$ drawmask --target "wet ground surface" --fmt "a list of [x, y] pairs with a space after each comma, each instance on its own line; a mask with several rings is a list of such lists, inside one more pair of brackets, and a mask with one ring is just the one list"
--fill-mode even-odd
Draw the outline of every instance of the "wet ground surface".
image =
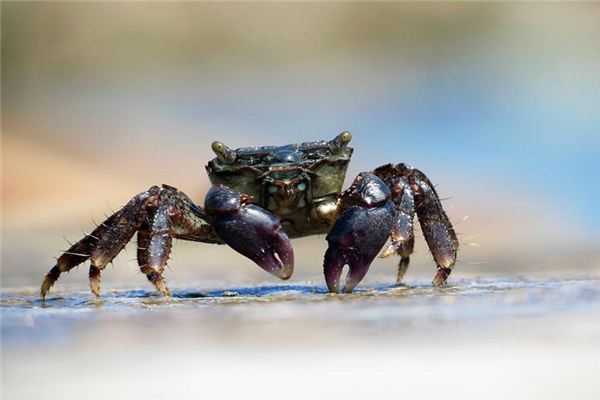
[[[173, 298], [163, 299], [150, 290], [106, 290], [98, 301], [88, 291], [74, 292], [56, 290], [42, 303], [34, 288], [5, 289], [1, 297], [4, 394], [25, 398], [39, 397], [41, 388], [52, 388], [50, 398], [76, 398], [84, 388], [96, 387], [94, 394], [117, 398], [150, 394], [175, 395], [183, 386], [205, 396], [236, 395], [261, 398], [269, 397], [268, 387], [283, 389], [295, 377], [285, 374], [300, 370], [300, 376], [314, 383], [292, 393], [278, 393], [279, 399], [324, 394], [351, 396], [363, 393], [351, 383], [329, 387], [329, 379], [367, 381], [368, 394], [420, 394], [449, 397], [445, 389], [426, 386], [427, 380], [436, 379], [462, 396], [476, 395], [491, 377], [518, 381], [486, 397], [559, 398], [577, 393], [576, 398], [592, 398], [599, 394], [600, 354], [600, 279], [592, 276], [549, 277], [512, 277], [457, 279], [448, 287], [437, 289], [424, 279], [405, 286], [377, 285], [362, 288], [349, 295], [328, 295], [323, 285], [301, 284], [258, 285], [245, 287], [199, 288], [172, 287]], [[117, 395], [87, 373], [98, 370], [107, 378], [122, 382]], [[152, 381], [154, 373], [147, 375], [147, 369], [166, 369], [160, 376], [166, 387], [151, 389], [137, 383]], [[247, 386], [222, 387], [214, 382], [228, 382], [231, 377]], [[393, 384], [399, 373], [409, 374], [411, 383]], [[61, 384], [63, 370], [74, 377], [68, 387]], [[277, 383], [265, 386], [266, 376], [277, 377]], [[210, 373], [198, 367], [210, 363]], [[416, 372], [422, 373], [423, 380], [413, 379]], [[448, 371], [435, 378], [435, 370]]]
[[[108, 290], [103, 293], [101, 299], [95, 299], [88, 291], [51, 293], [46, 301], [41, 301], [36, 289], [6, 289], [0, 298], [3, 320], [2, 329], [4, 342], [22, 341], [28, 335], [22, 335], [32, 326], [43, 324], [48, 328], [66, 321], [75, 322], [80, 319], [93, 319], [107, 315], [115, 317], [120, 314], [135, 318], [163, 313], [167, 316], [194, 311], [199, 317], [226, 320], [230, 318], [276, 320], [284, 315], [276, 311], [285, 309], [296, 318], [333, 318], [338, 322], [363, 324], [371, 321], [384, 330], [394, 325], [427, 323], [469, 322], [522, 317], [591, 312], [600, 310], [600, 279], [592, 277], [548, 278], [511, 277], [507, 278], [467, 279], [455, 280], [449, 286], [439, 289], [424, 281], [401, 286], [379, 285], [369, 288], [360, 288], [350, 295], [330, 295], [322, 285], [284, 284], [197, 290], [199, 289], [172, 288], [172, 298], [164, 299], [150, 289], [138, 290]], [[343, 308], [351, 308], [354, 312], [337, 314]]]

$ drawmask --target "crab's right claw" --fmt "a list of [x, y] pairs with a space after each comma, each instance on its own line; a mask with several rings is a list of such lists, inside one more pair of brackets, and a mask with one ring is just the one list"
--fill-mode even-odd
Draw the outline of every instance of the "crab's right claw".
[[325, 278], [329, 291], [333, 293], [339, 293], [340, 279], [344, 265], [348, 265], [349, 269], [343, 291], [349, 294], [364, 277], [368, 271], [371, 264], [389, 237], [395, 218], [395, 210], [393, 204], [390, 200], [391, 194], [386, 184], [377, 177], [369, 173], [360, 173], [351, 187], [341, 195], [340, 200], [341, 215], [328, 235], [327, 239], [329, 246], [324, 258], [324, 270]]
[[266, 210], [254, 204], [248, 204], [250, 197], [239, 193], [223, 185], [214, 185], [207, 194], [205, 201], [205, 210], [211, 219], [212, 226], [219, 237], [227, 244], [235, 250], [253, 261], [266, 271], [281, 279], [289, 279], [293, 273], [294, 261], [293, 250], [290, 241], [280, 224], [279, 218]]

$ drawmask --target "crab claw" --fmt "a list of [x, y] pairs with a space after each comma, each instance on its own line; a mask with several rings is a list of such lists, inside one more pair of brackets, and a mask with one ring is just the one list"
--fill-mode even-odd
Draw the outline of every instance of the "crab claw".
[[256, 205], [247, 203], [251, 198], [222, 185], [215, 185], [208, 192], [205, 201], [205, 209], [211, 220], [212, 226], [219, 237], [232, 248], [241, 254], [249, 258], [266, 271], [283, 280], [290, 278], [293, 272], [294, 262], [293, 250], [288, 237], [282, 228], [278, 217]]
[[389, 237], [396, 215], [393, 204], [390, 200], [391, 195], [387, 185], [377, 177], [369, 173], [361, 173], [356, 179], [350, 188], [340, 196], [340, 206], [343, 212], [326, 238], [329, 244], [324, 261], [324, 270], [325, 278], [329, 291], [333, 293], [339, 293], [340, 279], [344, 265], [348, 265], [349, 269], [343, 291], [347, 293], [351, 292], [365, 276], [371, 264]]

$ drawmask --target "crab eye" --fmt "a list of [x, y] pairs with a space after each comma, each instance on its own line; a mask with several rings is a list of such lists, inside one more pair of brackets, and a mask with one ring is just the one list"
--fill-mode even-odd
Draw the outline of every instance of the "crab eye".
[[306, 184], [302, 182], [297, 185], [297, 189], [300, 191], [304, 191], [306, 188]]
[[273, 194], [277, 192], [278, 190], [276, 186], [269, 186], [268, 188], [268, 192], [271, 194]]

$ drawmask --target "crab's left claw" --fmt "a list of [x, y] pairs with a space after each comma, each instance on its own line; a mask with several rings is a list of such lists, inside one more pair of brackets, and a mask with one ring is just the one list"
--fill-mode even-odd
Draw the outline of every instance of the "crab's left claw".
[[396, 214], [393, 204], [390, 200], [391, 194], [389, 189], [383, 181], [371, 173], [364, 172], [359, 174], [349, 189], [340, 196], [339, 205], [342, 213], [327, 237], [329, 245], [324, 261], [324, 270], [325, 278], [329, 291], [333, 293], [339, 293], [339, 283], [344, 265], [348, 264], [349, 270], [343, 291], [347, 293], [351, 292], [367, 273], [372, 262], [382, 248], [389, 236], [395, 219]]
[[253, 261], [266, 271], [281, 279], [289, 279], [293, 273], [294, 261], [293, 250], [288, 237], [281, 226], [279, 218], [266, 210], [254, 204], [249, 204], [250, 197], [239, 193], [223, 185], [214, 185], [207, 194], [205, 201], [205, 210], [211, 219], [212, 226], [219, 237], [227, 244], [235, 250]]

